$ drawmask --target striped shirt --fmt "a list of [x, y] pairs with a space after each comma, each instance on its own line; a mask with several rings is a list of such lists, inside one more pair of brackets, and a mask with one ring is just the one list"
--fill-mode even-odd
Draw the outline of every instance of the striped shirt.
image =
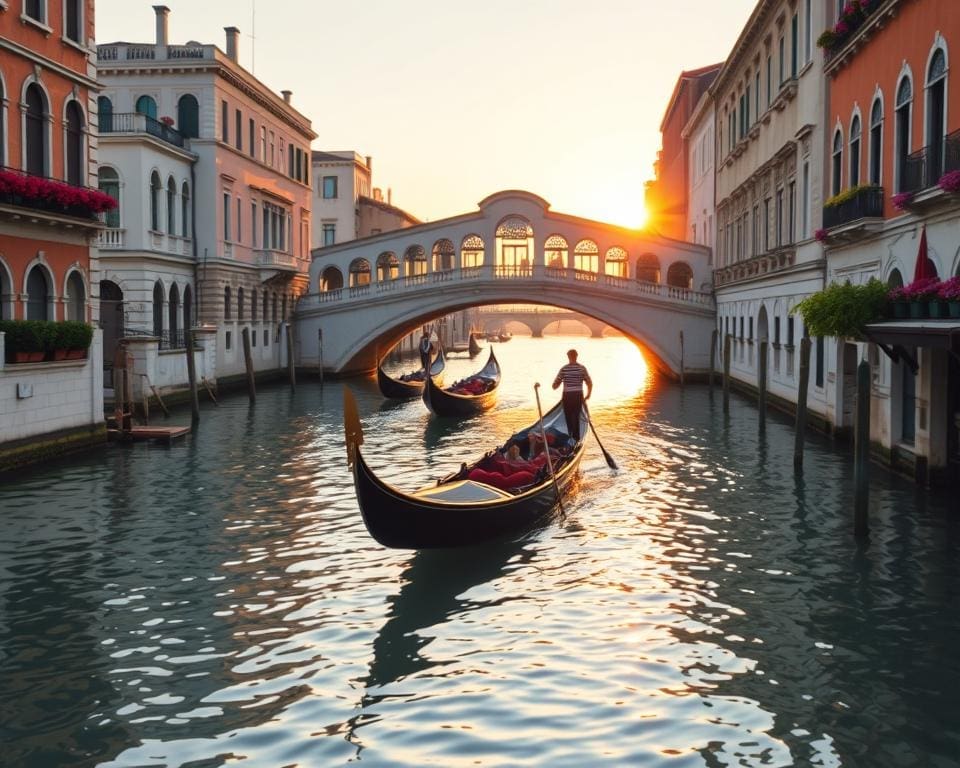
[[568, 363], [561, 368], [554, 382], [554, 386], [558, 386], [562, 381], [564, 393], [571, 392], [582, 393], [583, 383], [585, 382], [592, 387], [592, 381], [586, 368], [582, 365], [578, 363]]

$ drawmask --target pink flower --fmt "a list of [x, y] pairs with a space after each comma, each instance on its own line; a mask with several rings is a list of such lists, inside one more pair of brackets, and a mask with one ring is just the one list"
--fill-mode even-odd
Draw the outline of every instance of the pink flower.
[[815, 231], [814, 236], [817, 241], [822, 243], [826, 241], [828, 233], [826, 229], [820, 228]]
[[850, 31], [850, 26], [845, 20], [841, 20], [837, 22], [834, 28], [834, 33], [838, 36], [842, 37], [847, 35]]
[[942, 176], [939, 181], [938, 184], [941, 189], [947, 192], [954, 193], [960, 192], [960, 171], [950, 171]]
[[936, 277], [920, 278], [914, 281], [903, 288], [904, 298], [911, 300], [915, 300], [928, 299], [937, 295], [941, 284], [940, 279]]
[[941, 283], [938, 292], [939, 298], [950, 301], [960, 301], [960, 276], [954, 276]]
[[902, 211], [907, 209], [913, 197], [913, 192], [904, 192], [894, 195], [892, 198], [892, 203], [895, 208]]
[[889, 291], [888, 296], [889, 300], [894, 301], [906, 300], [905, 290], [902, 286], [893, 288]]

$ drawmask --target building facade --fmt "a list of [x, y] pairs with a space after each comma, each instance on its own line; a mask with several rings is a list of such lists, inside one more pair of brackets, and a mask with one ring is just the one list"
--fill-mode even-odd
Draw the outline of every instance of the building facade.
[[[731, 375], [749, 388], [758, 385], [760, 345], [769, 344], [767, 387], [771, 400], [789, 408], [797, 402], [799, 342], [803, 332], [801, 320], [790, 313], [799, 301], [824, 286], [824, 251], [813, 235], [820, 226], [822, 206], [824, 85], [823, 59], [814, 42], [825, 25], [827, 0], [760, 0], [710, 90], [715, 106], [716, 134], [716, 245], [714, 279], [720, 336], [732, 337]], [[810, 411], [822, 420], [827, 418], [829, 391], [821, 362], [822, 343], [818, 344], [817, 369], [808, 397]]]
[[[828, 282], [860, 284], [874, 277], [894, 287], [912, 282], [925, 233], [929, 269], [943, 279], [960, 273], [960, 250], [956, 232], [960, 218], [960, 196], [941, 186], [941, 180], [960, 171], [960, 79], [951, 76], [949, 61], [960, 45], [960, 15], [951, 0], [877, 0], [848, 25], [856, 28], [827, 47], [825, 69], [829, 91], [827, 203], [821, 236], [826, 254]], [[960, 466], [960, 366], [933, 328], [919, 333], [893, 361], [879, 345], [827, 340], [823, 364], [826, 380], [833, 382], [837, 421], [843, 420], [853, 403], [855, 369], [860, 359], [869, 359], [873, 367], [871, 432], [875, 447], [895, 465], [914, 471], [924, 480]], [[888, 349], [897, 348], [895, 323], [889, 339], [880, 331], [876, 339]], [[836, 14], [827, 20], [831, 27], [839, 20]]]
[[701, 97], [682, 133], [686, 145], [688, 174], [686, 211], [687, 237], [692, 242], [708, 246], [712, 251], [715, 247], [715, 165], [714, 161], [716, 140], [715, 125], [715, 111], [712, 97], [706, 91]]
[[[0, 320], [99, 321], [90, 279], [95, 270], [90, 244], [102, 226], [98, 211], [88, 202], [87, 189], [96, 181], [97, 143], [91, 124], [96, 102], [96, 68], [91, 52], [94, 36], [94, 4], [92, 0], [65, 0], [61, 2], [0, 2], [0, 273]], [[100, 396], [100, 335], [96, 332], [86, 360], [11, 364], [0, 348], [0, 461], [25, 441], [42, 441], [46, 435], [62, 444], [72, 442], [61, 433], [70, 433], [80, 441], [103, 438], [103, 411]]]
[[[226, 50], [202, 43], [170, 44], [168, 37], [168, 8], [156, 5], [156, 35], [153, 43], [111, 43], [96, 47], [103, 89], [98, 102], [98, 120], [116, 163], [109, 166], [122, 195], [120, 213], [101, 240], [103, 290], [110, 292], [115, 320], [178, 344], [182, 328], [194, 325], [215, 329], [216, 375], [221, 379], [240, 375], [246, 370], [240, 334], [248, 329], [255, 371], [268, 371], [286, 365], [286, 328], [297, 297], [306, 290], [311, 237], [310, 143], [315, 137], [309, 120], [293, 107], [289, 90], [277, 95], [238, 63], [239, 29], [226, 27]], [[121, 150], [123, 135], [137, 135], [138, 143]]]

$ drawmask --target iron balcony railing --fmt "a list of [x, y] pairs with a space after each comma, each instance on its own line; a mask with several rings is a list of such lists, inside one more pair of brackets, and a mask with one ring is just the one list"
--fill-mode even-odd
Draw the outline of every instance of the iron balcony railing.
[[882, 187], [864, 187], [858, 189], [854, 197], [839, 204], [824, 207], [823, 214], [824, 228], [829, 229], [853, 222], [865, 218], [882, 218], [884, 203], [884, 191]]
[[147, 115], [139, 113], [113, 113], [99, 115], [99, 133], [104, 134], [147, 134], [182, 149], [185, 145], [185, 138], [179, 131], [168, 125]]
[[79, 198], [75, 202], [65, 201], [72, 190], [92, 192], [100, 192], [92, 188], [74, 184], [62, 179], [33, 174], [23, 170], [0, 165], [0, 203], [49, 213], [58, 214], [94, 221], [103, 221], [104, 215], [94, 211]]
[[936, 186], [944, 174], [960, 170], [960, 130], [945, 136], [942, 143], [925, 147], [902, 158], [899, 191], [903, 193], [915, 193]]

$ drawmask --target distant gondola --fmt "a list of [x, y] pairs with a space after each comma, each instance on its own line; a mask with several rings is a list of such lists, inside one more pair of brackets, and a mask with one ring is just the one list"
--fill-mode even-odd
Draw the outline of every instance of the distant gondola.
[[[555, 406], [543, 416], [544, 429], [553, 446], [561, 446], [561, 456], [554, 459], [555, 483], [548, 471], [542, 469], [531, 484], [506, 490], [469, 478], [470, 471], [486, 467], [493, 454], [489, 453], [470, 465], [463, 464], [460, 470], [441, 479], [437, 483], [409, 493], [397, 489], [380, 480], [366, 462], [360, 448], [364, 440], [353, 395], [345, 388], [344, 401], [346, 443], [349, 464], [354, 476], [355, 488], [362, 517], [370, 535], [384, 547], [418, 549], [465, 546], [517, 535], [529, 530], [549, 516], [573, 481], [584, 450], [584, 442], [571, 443], [561, 403]], [[505, 444], [529, 445], [529, 434], [540, 432], [539, 421], [514, 435]], [[588, 418], [585, 410], [580, 417], [580, 434], [585, 435], [588, 428]]]
[[513, 334], [508, 331], [502, 331], [497, 334], [498, 338], [504, 343], [508, 342], [513, 338]]
[[[424, 390], [425, 381], [428, 377], [423, 373], [423, 369], [407, 375], [415, 377], [405, 380], [392, 378], [384, 372], [381, 363], [377, 370], [378, 385], [383, 396], [392, 399], [408, 399], [420, 396]], [[430, 367], [430, 377], [439, 380], [445, 367], [445, 359], [442, 346]], [[416, 378], [419, 373], [421, 378]]]
[[482, 350], [476, 338], [476, 336], [472, 330], [469, 336], [468, 349], [469, 356], [472, 358], [480, 354]]
[[[444, 389], [431, 375], [428, 379], [422, 393], [423, 400], [428, 409], [440, 417], [464, 417], [480, 413], [493, 407], [496, 403], [501, 376], [499, 364], [491, 347], [487, 364], [477, 373], [459, 382], [452, 387]], [[474, 385], [479, 391], [472, 393], [468, 390]], [[458, 385], [464, 389], [456, 391]]]

